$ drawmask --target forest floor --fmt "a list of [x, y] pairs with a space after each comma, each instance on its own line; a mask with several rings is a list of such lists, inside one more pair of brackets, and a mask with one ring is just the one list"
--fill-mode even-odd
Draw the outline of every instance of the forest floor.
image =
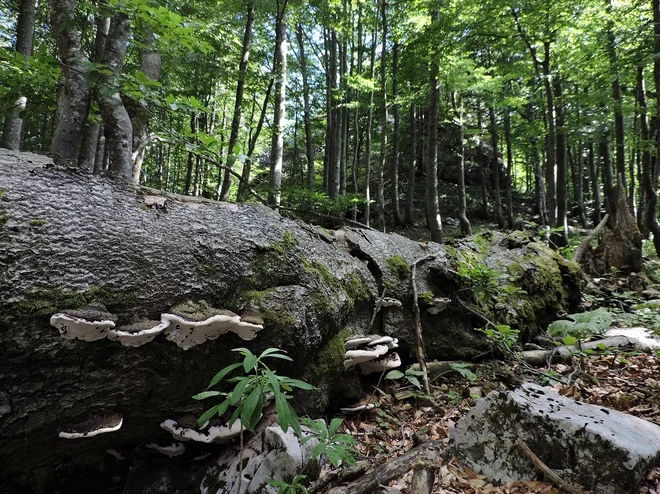
[[[475, 405], [476, 400], [492, 390], [507, 390], [505, 381], [518, 383], [526, 381], [552, 387], [561, 394], [582, 402], [611, 408], [628, 413], [660, 425], [660, 352], [645, 354], [612, 351], [603, 354], [575, 356], [572, 362], [555, 364], [545, 368], [546, 374], [533, 373], [520, 364], [503, 361], [492, 361], [471, 365], [474, 375], [469, 379], [458, 373], [441, 376], [432, 383], [432, 396], [428, 397], [408, 382], [383, 380], [369, 400], [377, 406], [370, 410], [347, 418], [344, 426], [358, 440], [358, 460], [369, 459], [374, 465], [383, 463], [407, 452], [418, 444], [427, 440], [447, 440], [450, 428]], [[583, 299], [584, 312], [605, 306], [616, 316], [613, 325], [623, 327], [643, 326], [660, 334], [660, 305], [650, 308], [644, 304], [646, 300], [629, 283], [629, 278], [619, 278], [614, 276], [593, 280]], [[492, 484], [469, 468], [463, 468], [453, 461], [440, 464], [433, 493], [463, 493], [472, 494], [507, 493], [562, 493], [550, 483], [535, 481]], [[647, 288], [659, 290], [660, 261], [655, 256], [646, 258]], [[637, 493], [660, 494], [660, 466], [648, 473]], [[411, 471], [402, 477], [391, 481], [386, 492], [407, 492], [412, 475]], [[553, 375], [564, 381], [553, 380]]]

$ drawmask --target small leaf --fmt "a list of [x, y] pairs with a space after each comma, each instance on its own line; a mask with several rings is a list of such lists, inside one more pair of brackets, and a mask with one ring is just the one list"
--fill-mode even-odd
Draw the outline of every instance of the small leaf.
[[289, 410], [289, 405], [286, 399], [282, 393], [277, 393], [275, 397], [276, 404], [276, 408], [278, 419], [280, 426], [285, 433], [288, 428], [291, 421]]
[[257, 364], [257, 358], [255, 355], [251, 354], [246, 356], [243, 362], [243, 367], [246, 374], [255, 368]]
[[330, 424], [329, 431], [330, 435], [334, 435], [341, 424], [342, 424], [343, 420], [338, 418], [333, 418]]
[[192, 398], [196, 400], [202, 400], [211, 397], [217, 396], [222, 394], [224, 394], [218, 391], [206, 391], [195, 395]]
[[222, 380], [225, 376], [242, 365], [240, 362], [228, 366], [224, 368], [214, 376], [209, 385], [208, 388], [212, 387]]
[[385, 377], [385, 379], [394, 380], [396, 380], [401, 378], [405, 375], [400, 371], [396, 370], [391, 370]]

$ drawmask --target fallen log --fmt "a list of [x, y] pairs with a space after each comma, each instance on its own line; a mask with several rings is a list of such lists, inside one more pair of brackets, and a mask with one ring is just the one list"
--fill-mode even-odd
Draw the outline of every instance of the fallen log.
[[[159, 423], [205, 410], [190, 397], [204, 389], [216, 371], [238, 359], [232, 348], [248, 346], [255, 354], [270, 346], [286, 349], [295, 362], [278, 367], [279, 373], [307, 380], [320, 388], [296, 402], [301, 413], [315, 414], [363, 396], [358, 371], [344, 371], [344, 338], [365, 332], [379, 295], [384, 289], [402, 305], [382, 308], [374, 323], [374, 332], [398, 338], [402, 359], [410, 361], [414, 354], [415, 331], [409, 265], [432, 252], [438, 257], [416, 269], [418, 293], [450, 299], [457, 289], [467, 296], [471, 283], [456, 275], [459, 264], [469, 260], [516, 273], [515, 283], [527, 293], [510, 299], [511, 311], [505, 317], [531, 335], [553, 317], [558, 303], [570, 313], [579, 297], [579, 270], [550, 249], [529, 239], [490, 233], [445, 247], [433, 243], [422, 245], [398, 235], [349, 228], [330, 232], [283, 217], [262, 205], [235, 205], [134, 187], [74, 170], [56, 168], [47, 157], [0, 150], [0, 446], [0, 487], [3, 479], [83, 453], [99, 455], [105, 450], [170, 440]], [[425, 353], [429, 359], [468, 359], [486, 352], [490, 344], [483, 334], [472, 329], [481, 322], [454, 303], [438, 314], [420, 313]], [[76, 438], [65, 440], [62, 431]], [[107, 425], [108, 417], [121, 417]]]

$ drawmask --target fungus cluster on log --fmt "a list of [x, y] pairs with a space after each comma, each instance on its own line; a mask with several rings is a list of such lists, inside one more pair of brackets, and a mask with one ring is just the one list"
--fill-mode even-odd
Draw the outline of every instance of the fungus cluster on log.
[[242, 317], [230, 311], [222, 309], [214, 309], [204, 302], [195, 303], [189, 302], [173, 307], [169, 312], [161, 314], [160, 321], [141, 321], [115, 328], [117, 317], [100, 305], [89, 306], [74, 310], [63, 310], [53, 315], [50, 320], [51, 325], [57, 328], [63, 338], [93, 341], [105, 338], [119, 342], [125, 346], [136, 347], [150, 342], [159, 334], [164, 332], [167, 339], [174, 342], [181, 348], [186, 350], [231, 331], [244, 340], [252, 340], [263, 327], [263, 319], [252, 309], [248, 309]]
[[346, 350], [344, 364], [347, 370], [359, 364], [363, 375], [369, 374], [375, 372], [381, 372], [388, 369], [392, 369], [401, 366], [401, 361], [399, 355], [391, 350], [398, 348], [398, 340], [389, 336], [370, 335], [352, 338], [344, 342]]
[[178, 420], [168, 419], [161, 423], [161, 428], [171, 433], [174, 438], [180, 441], [193, 441], [208, 444], [213, 443], [226, 444], [230, 442], [242, 432], [242, 425], [239, 418], [230, 426], [214, 419], [208, 422], [201, 427], [198, 428], [195, 417], [190, 417], [184, 417]]

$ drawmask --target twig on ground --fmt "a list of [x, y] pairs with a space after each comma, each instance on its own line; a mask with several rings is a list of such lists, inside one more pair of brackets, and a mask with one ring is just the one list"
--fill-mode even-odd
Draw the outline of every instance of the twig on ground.
[[519, 437], [516, 441], [516, 446], [520, 448], [528, 459], [533, 463], [535, 467], [549, 479], [553, 484], [571, 494], [586, 494], [590, 493], [579, 486], [576, 486], [566, 481], [541, 461]]

